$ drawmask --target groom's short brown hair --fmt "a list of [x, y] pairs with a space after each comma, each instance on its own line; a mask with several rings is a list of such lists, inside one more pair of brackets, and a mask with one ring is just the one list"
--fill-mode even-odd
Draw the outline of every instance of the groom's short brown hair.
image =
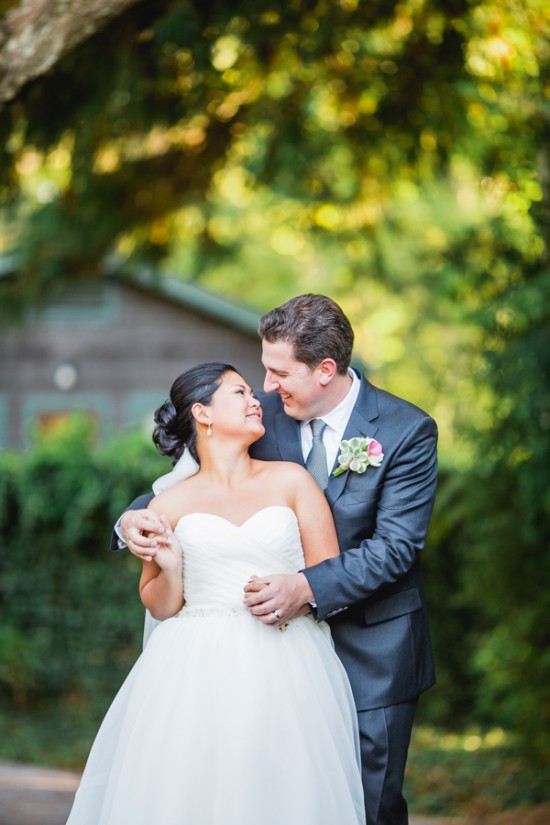
[[320, 294], [305, 294], [293, 298], [262, 316], [259, 323], [259, 333], [261, 338], [271, 343], [282, 340], [293, 344], [295, 358], [311, 368], [315, 367], [325, 358], [334, 359], [339, 374], [345, 374], [350, 364], [353, 349], [354, 335], [350, 322], [341, 309], [332, 299]]

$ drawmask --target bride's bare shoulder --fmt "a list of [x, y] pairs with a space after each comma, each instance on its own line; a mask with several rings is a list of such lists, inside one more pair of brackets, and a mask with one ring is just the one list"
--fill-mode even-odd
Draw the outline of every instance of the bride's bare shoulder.
[[257, 461], [261, 471], [266, 477], [280, 480], [285, 479], [298, 482], [305, 477], [310, 478], [309, 474], [306, 469], [297, 463], [285, 461]]
[[149, 508], [154, 510], [163, 512], [167, 509], [172, 509], [173, 506], [178, 505], [181, 501], [182, 493], [187, 493], [191, 491], [193, 487], [193, 479], [189, 478], [177, 482], [165, 490], [154, 497], [149, 504]]

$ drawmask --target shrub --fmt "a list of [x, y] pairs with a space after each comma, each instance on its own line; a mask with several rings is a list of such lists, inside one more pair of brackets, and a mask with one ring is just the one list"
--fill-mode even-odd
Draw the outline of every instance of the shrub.
[[134, 433], [95, 447], [87, 423], [75, 416], [62, 431], [38, 441], [32, 451], [26, 454], [6, 453], [0, 457], [0, 530], [4, 539], [0, 563], [0, 698], [21, 705], [58, 696], [77, 702], [101, 703], [111, 698], [139, 652], [144, 612], [136, 589], [141, 565], [131, 554], [109, 552], [111, 529], [117, 517], [136, 495], [150, 489], [152, 480], [170, 468], [143, 435]]

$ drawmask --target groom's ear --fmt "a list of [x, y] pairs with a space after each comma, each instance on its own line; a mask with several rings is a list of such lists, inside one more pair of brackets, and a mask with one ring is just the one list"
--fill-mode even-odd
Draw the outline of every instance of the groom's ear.
[[319, 370], [319, 378], [321, 385], [325, 386], [329, 384], [337, 373], [337, 366], [335, 360], [328, 358], [324, 358], [317, 366], [317, 370]]

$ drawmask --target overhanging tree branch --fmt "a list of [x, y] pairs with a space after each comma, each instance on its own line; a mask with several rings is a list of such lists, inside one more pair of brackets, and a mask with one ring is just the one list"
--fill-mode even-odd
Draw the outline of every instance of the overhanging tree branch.
[[0, 106], [14, 98], [26, 83], [48, 71], [62, 57], [132, 5], [136, 4], [137, 0], [23, 0], [0, 19]]

